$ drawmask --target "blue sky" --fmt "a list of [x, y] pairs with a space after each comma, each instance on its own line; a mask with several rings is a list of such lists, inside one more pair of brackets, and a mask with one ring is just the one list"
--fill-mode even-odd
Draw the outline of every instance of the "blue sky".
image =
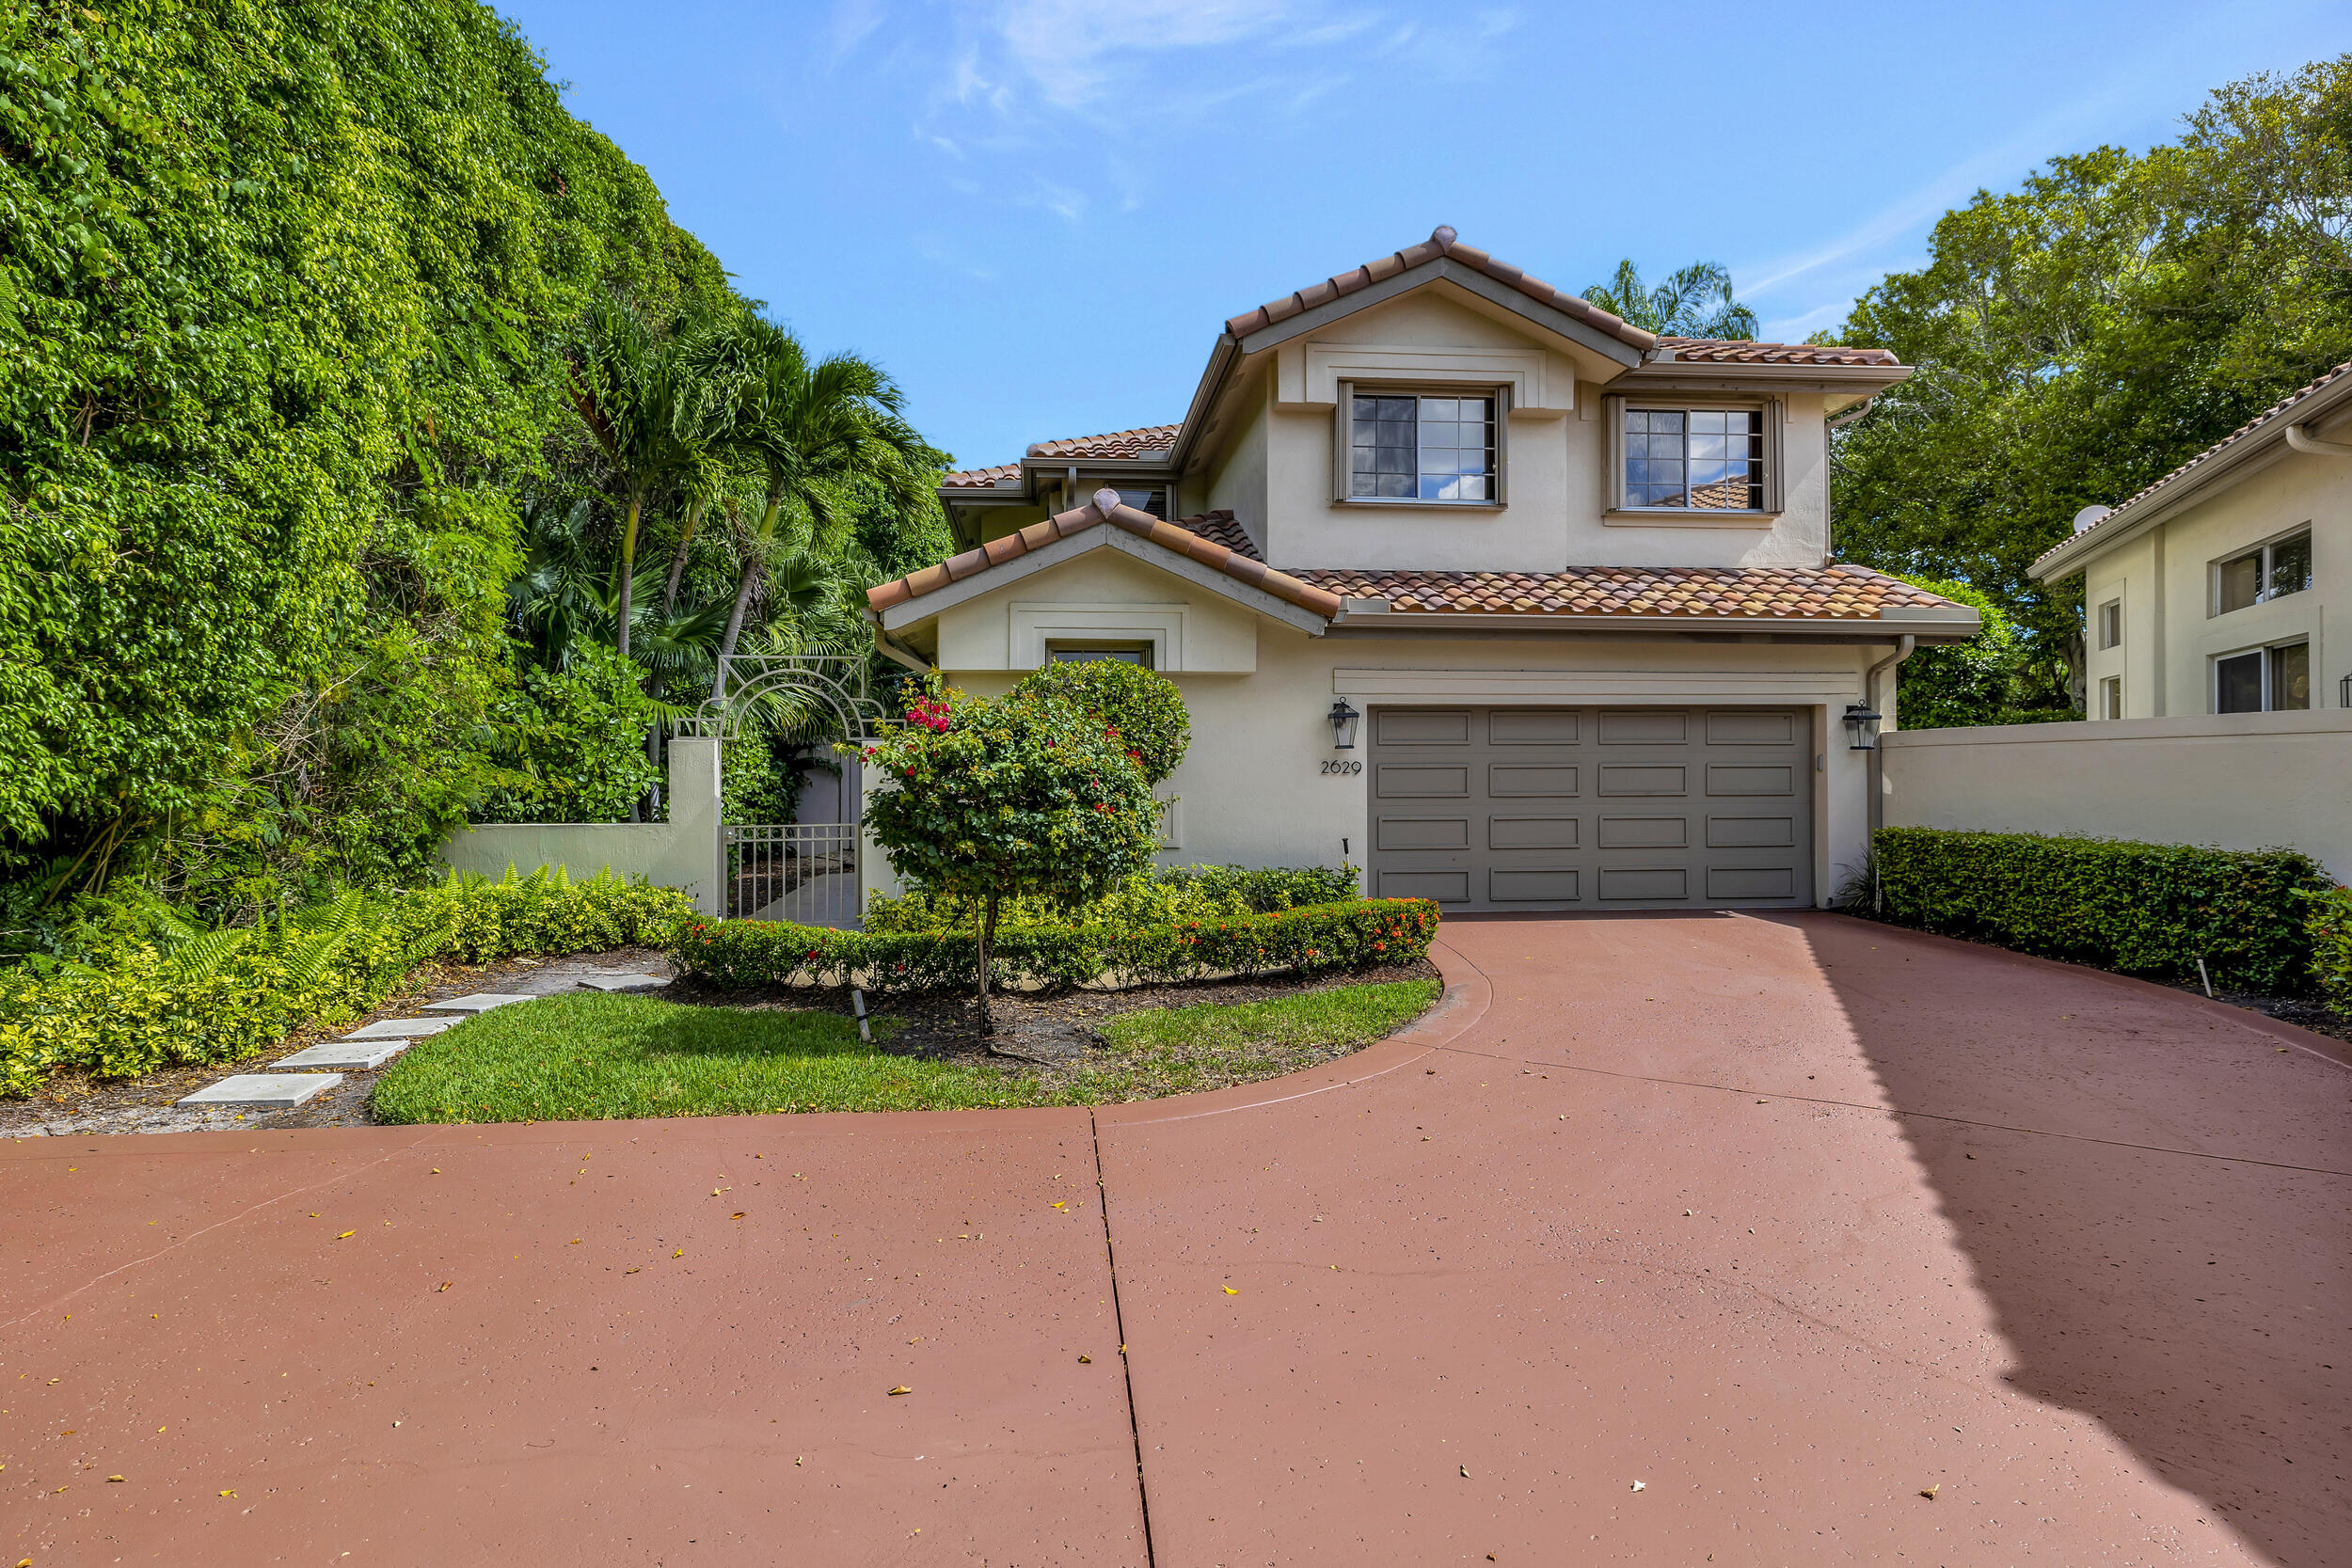
[[1797, 338], [1840, 321], [1851, 299], [1886, 272], [1916, 265], [1933, 218], [1980, 186], [2007, 188], [2046, 157], [2114, 141], [2137, 149], [2167, 138], [2212, 86], [2352, 49], [2352, 6], [2317, 0], [1856, 6], [1351, 4], [1337, 0], [835, 0], [832, 5], [512, 0], [501, 8], [545, 55], [571, 107], [650, 170], [681, 222], [814, 348], [872, 356], [904, 386], [918, 427], [968, 466], [1011, 460], [1031, 441], [1178, 420], [1223, 318], [1453, 225], [1465, 241], [1571, 291], [1603, 278], [1628, 255], [1653, 277], [1695, 258], [1724, 261], [1772, 338]]

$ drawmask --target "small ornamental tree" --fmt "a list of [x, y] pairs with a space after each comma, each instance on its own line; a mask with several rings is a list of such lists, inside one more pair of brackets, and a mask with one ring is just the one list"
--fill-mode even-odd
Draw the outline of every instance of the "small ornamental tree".
[[1163, 675], [1136, 664], [1109, 659], [1048, 663], [1025, 677], [1013, 689], [1018, 697], [1062, 697], [1089, 714], [1098, 715], [1124, 742], [1151, 784], [1163, 783], [1183, 760], [1189, 743], [1188, 715], [1175, 684]]
[[1144, 773], [1111, 727], [1058, 696], [1028, 694], [979, 699], [931, 689], [910, 709], [907, 722], [860, 753], [888, 783], [866, 798], [866, 823], [899, 875], [916, 886], [969, 899], [981, 910], [977, 954], [980, 1033], [994, 1033], [990, 1005], [990, 951], [1003, 897], [1022, 894], [1068, 909], [1093, 901], [1150, 864], [1158, 839], [1156, 807]]

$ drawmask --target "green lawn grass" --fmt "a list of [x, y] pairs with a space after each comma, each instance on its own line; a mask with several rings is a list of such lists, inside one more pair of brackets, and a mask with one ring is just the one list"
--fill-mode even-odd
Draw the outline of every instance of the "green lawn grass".
[[1262, 1078], [1329, 1058], [1391, 1031], [1430, 1006], [1440, 988], [1434, 981], [1335, 988], [1261, 1003], [1146, 1010], [1122, 1015], [1105, 1027], [1106, 1044], [1074, 1069], [1013, 1072], [978, 1061], [940, 1061], [893, 1055], [858, 1040], [854, 1021], [827, 1013], [685, 1006], [645, 996], [582, 994], [501, 1007], [420, 1041], [385, 1071], [373, 1095], [377, 1117], [395, 1123], [562, 1120], [812, 1111], [873, 1111], [1088, 1103], [1144, 1098]]

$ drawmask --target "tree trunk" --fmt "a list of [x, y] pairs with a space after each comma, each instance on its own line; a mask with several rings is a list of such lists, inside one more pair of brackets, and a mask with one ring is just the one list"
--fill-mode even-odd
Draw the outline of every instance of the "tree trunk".
[[[630, 624], [632, 616], [633, 560], [642, 506], [642, 496], [632, 495], [624, 530], [615, 633], [617, 652], [626, 659], [630, 654]], [[640, 801], [631, 801], [629, 820], [633, 823], [644, 820]]]
[[665, 622], [672, 614], [691, 549], [707, 504], [703, 499], [697, 499], [690, 505], [685, 527], [669, 569], [661, 609]]
[[993, 889], [986, 896], [977, 942], [978, 977], [978, 1032], [984, 1038], [995, 1033], [990, 999], [990, 953], [998, 915], [1000, 894]]
[[714, 700], [723, 695], [725, 660], [735, 650], [746, 617], [748, 605], [760, 578], [762, 568], [758, 562], [753, 562], [744, 566], [734, 603], [720, 645], [712, 692]]

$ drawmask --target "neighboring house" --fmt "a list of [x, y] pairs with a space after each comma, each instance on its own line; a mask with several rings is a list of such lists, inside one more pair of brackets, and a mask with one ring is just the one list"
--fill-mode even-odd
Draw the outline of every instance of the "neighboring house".
[[1151, 665], [1176, 680], [1192, 713], [1192, 751], [1171, 782], [1165, 859], [1266, 864], [1354, 861], [1377, 894], [1430, 895], [1452, 909], [1539, 911], [1825, 903], [1864, 853], [1871, 773], [1843, 721], [1849, 707], [1893, 702], [1888, 669], [1915, 641], [1960, 641], [1979, 629], [1975, 612], [1880, 573], [1833, 561], [1826, 492], [1827, 423], [1910, 373], [1883, 350], [1658, 338], [1465, 245], [1442, 227], [1427, 241], [1226, 322], [1181, 423], [1036, 445], [1020, 463], [948, 476], [941, 493], [967, 552], [868, 594], [884, 651], [978, 693], [999, 691], [1048, 659], [1116, 657]]
[[2352, 706], [2352, 365], [2338, 367], [2111, 510], [2087, 509], [2077, 533], [2033, 562], [2032, 573], [2044, 582], [2082, 574], [2086, 620], [2086, 711], [2091, 720], [2110, 721]]

